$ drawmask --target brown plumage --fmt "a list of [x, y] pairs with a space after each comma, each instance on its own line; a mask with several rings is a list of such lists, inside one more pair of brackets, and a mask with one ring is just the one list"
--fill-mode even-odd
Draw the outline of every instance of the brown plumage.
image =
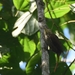
[[[60, 55], [63, 51], [62, 45], [60, 41], [57, 36], [50, 31], [51, 30], [45, 27], [44, 29], [44, 33], [45, 41], [48, 47], [50, 47], [50, 49], [58, 55]], [[48, 49], [49, 51], [49, 48]]]
[[56, 70], [58, 62], [59, 62], [59, 57], [60, 55], [63, 51], [62, 45], [58, 37], [50, 31], [51, 30], [46, 27], [44, 27], [44, 38], [46, 45], [46, 47], [44, 47], [48, 50], [51, 50], [57, 54], [57, 58], [58, 58], [54, 71]]

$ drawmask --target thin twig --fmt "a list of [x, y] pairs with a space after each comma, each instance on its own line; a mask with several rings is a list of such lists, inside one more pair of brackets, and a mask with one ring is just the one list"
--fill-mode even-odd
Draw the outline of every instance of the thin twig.
[[75, 20], [72, 20], [68, 21], [60, 25], [61, 26], [62, 26], [69, 23], [75, 23]]

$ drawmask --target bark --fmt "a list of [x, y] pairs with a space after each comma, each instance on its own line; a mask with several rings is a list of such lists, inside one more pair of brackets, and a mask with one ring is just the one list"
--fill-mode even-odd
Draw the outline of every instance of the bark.
[[43, 0], [36, 0], [37, 7], [38, 17], [38, 23], [40, 30], [40, 35], [41, 33], [40, 39], [42, 52], [41, 61], [42, 59], [42, 75], [50, 75], [49, 64], [49, 56], [48, 52], [45, 47], [46, 47], [45, 41], [44, 38], [44, 31], [43, 27], [48, 25], [46, 25], [46, 21], [44, 15], [44, 5]]

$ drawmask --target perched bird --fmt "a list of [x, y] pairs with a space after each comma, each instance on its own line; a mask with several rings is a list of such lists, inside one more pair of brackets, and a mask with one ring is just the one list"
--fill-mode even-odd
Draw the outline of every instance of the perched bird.
[[48, 47], [48, 51], [50, 49], [58, 55], [60, 55], [63, 51], [62, 45], [59, 39], [56, 35], [51, 32], [51, 30], [46, 27], [44, 27], [44, 39]]
[[[46, 48], [47, 50], [51, 50], [57, 54], [58, 61], [57, 62], [58, 64], [60, 54], [63, 52], [63, 48], [61, 43], [59, 39], [56, 35], [52, 33], [50, 29], [46, 27], [42, 27], [44, 28], [44, 39], [46, 44]], [[57, 65], [57, 64], [56, 63], [56, 65]]]

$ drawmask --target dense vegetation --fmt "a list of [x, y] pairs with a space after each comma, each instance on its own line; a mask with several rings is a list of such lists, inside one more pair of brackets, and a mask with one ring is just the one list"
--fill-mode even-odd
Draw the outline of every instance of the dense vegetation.
[[[40, 38], [40, 34], [38, 25], [37, 14], [37, 8], [34, 0], [33, 1], [27, 0], [0, 0], [0, 74], [3, 75], [41, 75], [41, 55]], [[75, 38], [74, 33], [75, 35], [75, 17], [74, 8], [75, 7], [69, 6], [75, 2], [74, 0], [43, 0], [45, 4], [45, 9], [44, 14], [46, 18], [46, 22], [48, 26], [52, 31], [52, 32], [56, 34], [56, 33], [59, 35], [57, 35], [62, 43], [64, 51], [67, 51], [74, 47], [73, 46]], [[50, 55], [50, 69], [51, 75], [63, 75], [64, 73], [65, 72], [65, 75], [71, 75], [71, 71], [73, 68], [68, 69], [66, 72], [65, 71], [68, 68], [67, 64], [64, 62], [59, 61], [58, 66], [55, 72], [54, 73], [54, 68], [56, 64], [57, 58], [55, 53], [51, 52]], [[69, 30], [69, 34], [70, 32], [71, 38], [70, 36], [71, 41], [67, 39], [64, 35], [63, 31], [66, 26]], [[26, 62], [25, 70], [21, 70], [19, 66], [19, 63], [22, 61]], [[61, 55], [65, 58], [64, 54]], [[72, 40], [72, 44], [71, 42]], [[61, 58], [60, 59], [61, 61]]]

